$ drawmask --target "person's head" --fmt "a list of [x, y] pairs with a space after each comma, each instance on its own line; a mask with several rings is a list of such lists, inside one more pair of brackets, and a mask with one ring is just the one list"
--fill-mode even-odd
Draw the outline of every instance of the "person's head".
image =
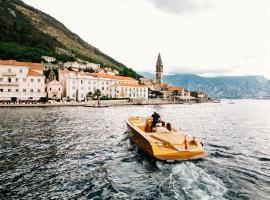
[[165, 122], [163, 121], [161, 121], [162, 126], [164, 127], [165, 126]]
[[172, 129], [171, 124], [169, 123], [168, 124], [167, 122], [166, 127], [170, 132]]

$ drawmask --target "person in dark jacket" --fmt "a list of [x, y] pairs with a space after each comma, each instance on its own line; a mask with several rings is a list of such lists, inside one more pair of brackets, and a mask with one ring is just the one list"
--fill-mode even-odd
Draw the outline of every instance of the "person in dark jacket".
[[160, 115], [158, 113], [154, 112], [154, 114], [152, 116], [153, 121], [152, 122], [152, 128], [155, 128], [157, 123], [160, 121]]

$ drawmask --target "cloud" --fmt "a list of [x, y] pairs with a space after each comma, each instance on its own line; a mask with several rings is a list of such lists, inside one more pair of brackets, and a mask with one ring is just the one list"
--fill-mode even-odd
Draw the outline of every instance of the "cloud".
[[206, 10], [210, 9], [212, 5], [209, 1], [210, 0], [148, 0], [150, 1], [158, 8], [164, 11], [175, 14], [180, 15], [184, 15], [189, 14], [195, 12]]

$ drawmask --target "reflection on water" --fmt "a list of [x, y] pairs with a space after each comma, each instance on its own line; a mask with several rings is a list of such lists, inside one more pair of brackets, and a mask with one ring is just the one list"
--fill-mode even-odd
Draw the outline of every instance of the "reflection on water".
[[[237, 100], [234, 105], [224, 101], [220, 104], [171, 105], [157, 106], [134, 106], [101, 108], [99, 109], [78, 107], [70, 108], [0, 108], [0, 199], [46, 199], [50, 198], [59, 199], [182, 199], [268, 199], [270, 192], [270, 101]], [[150, 114], [154, 111], [158, 111], [164, 119], [182, 128], [203, 141], [209, 156], [202, 160], [169, 163], [152, 160], [146, 156], [131, 143], [126, 132], [125, 119], [131, 116], [145, 116]]]

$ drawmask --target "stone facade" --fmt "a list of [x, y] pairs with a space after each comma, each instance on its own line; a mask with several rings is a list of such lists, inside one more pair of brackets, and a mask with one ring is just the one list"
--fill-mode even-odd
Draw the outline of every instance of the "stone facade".
[[47, 94], [48, 94], [48, 98], [57, 100], [61, 100], [62, 98], [63, 91], [63, 87], [61, 83], [60, 82], [56, 80], [53, 80], [49, 82], [46, 86]]

